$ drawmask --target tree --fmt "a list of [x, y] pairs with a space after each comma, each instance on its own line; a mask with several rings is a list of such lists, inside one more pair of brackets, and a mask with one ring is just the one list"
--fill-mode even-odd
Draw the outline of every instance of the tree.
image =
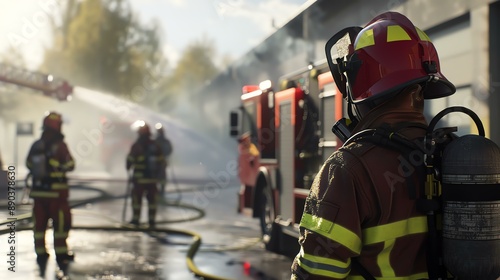
[[189, 44], [183, 52], [177, 64], [173, 70], [160, 86], [161, 96], [164, 101], [164, 108], [171, 109], [182, 96], [190, 100], [197, 109], [201, 109], [200, 98], [198, 95], [199, 90], [218, 73], [219, 69], [214, 62], [215, 52], [214, 42], [206, 37], [204, 37]]
[[66, 78], [76, 85], [102, 90], [126, 96], [131, 96], [133, 88], [144, 83], [145, 79], [153, 78], [158, 79], [166, 65], [166, 61], [159, 47], [161, 42], [158, 23], [153, 23], [148, 26], [142, 25], [134, 15], [129, 3], [125, 0], [88, 0], [79, 2], [71, 0], [61, 12], [58, 19], [53, 19], [54, 42], [52, 47], [46, 50], [42, 69]]

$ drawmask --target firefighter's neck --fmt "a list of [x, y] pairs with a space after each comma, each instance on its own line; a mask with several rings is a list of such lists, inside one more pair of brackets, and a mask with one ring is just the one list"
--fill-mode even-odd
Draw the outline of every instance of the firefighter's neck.
[[361, 120], [357, 127], [360, 130], [367, 128], [375, 128], [384, 123], [395, 123], [407, 121], [412, 121], [425, 122], [425, 118], [423, 114], [424, 105], [424, 101], [422, 89], [420, 85], [416, 84], [406, 88], [399, 94], [393, 98], [379, 105], [365, 115]]

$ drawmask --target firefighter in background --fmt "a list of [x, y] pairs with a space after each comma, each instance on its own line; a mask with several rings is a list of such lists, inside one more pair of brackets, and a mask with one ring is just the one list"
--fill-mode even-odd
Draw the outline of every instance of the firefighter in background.
[[130, 223], [138, 227], [141, 214], [142, 199], [145, 192], [148, 203], [148, 221], [151, 228], [155, 227], [155, 219], [158, 201], [158, 190], [157, 188], [159, 171], [165, 168], [165, 158], [161, 149], [155, 141], [151, 139], [151, 132], [149, 127], [144, 121], [139, 121], [138, 138], [133, 144], [127, 157], [126, 162], [126, 170], [133, 169], [132, 176], [132, 182], [133, 186], [131, 192], [133, 216]]
[[[401, 174], [403, 153], [354, 136], [325, 162], [314, 181], [306, 201], [300, 225], [299, 243], [301, 248], [292, 265], [292, 279], [364, 279], [392, 279], [428, 279], [427, 258], [427, 217], [417, 207], [417, 199], [412, 198], [411, 185], [415, 186], [415, 197], [421, 197], [425, 172], [414, 167], [415, 171]], [[351, 29], [355, 38], [350, 45], [345, 59], [340, 59], [341, 66], [331, 69], [339, 90], [346, 89], [349, 106], [353, 105], [356, 124], [352, 131], [352, 135], [368, 129], [388, 130], [394, 138], [398, 135], [413, 142], [425, 136], [427, 125], [423, 112], [425, 99], [439, 98], [451, 95], [456, 91], [455, 86], [448, 81], [441, 72], [437, 52], [428, 36], [403, 15], [393, 12], [387, 12], [376, 17], [363, 28]], [[339, 32], [332, 40], [343, 35]]]
[[46, 264], [49, 257], [45, 244], [45, 235], [50, 218], [52, 221], [54, 244], [54, 249], [56, 256], [56, 260], [61, 270], [65, 270], [69, 262], [73, 260], [74, 256], [72, 252], [68, 250], [67, 240], [72, 221], [68, 199], [69, 192], [66, 172], [74, 170], [75, 163], [64, 140], [64, 136], [61, 132], [62, 121], [62, 117], [59, 113], [53, 112], [49, 112], [45, 117], [43, 121], [43, 131], [40, 139], [32, 145], [27, 157], [26, 164], [32, 176], [32, 189], [29, 196], [34, 200], [33, 213], [33, 223], [35, 250], [37, 257], [37, 262], [40, 267], [40, 272], [44, 274]]
[[238, 173], [240, 180], [244, 185], [253, 186], [255, 185], [258, 172], [260, 164], [260, 153], [257, 147], [252, 142], [250, 133], [246, 132], [239, 137], [238, 142], [239, 142], [238, 147], [239, 154], [238, 167]]
[[162, 124], [158, 122], [155, 126], [156, 130], [156, 137], [155, 142], [161, 147], [163, 154], [165, 158], [165, 168], [161, 168], [159, 172], [160, 193], [163, 197], [165, 193], [165, 189], [167, 181], [167, 170], [169, 162], [169, 158], [173, 150], [171, 142], [165, 135], [165, 132]]

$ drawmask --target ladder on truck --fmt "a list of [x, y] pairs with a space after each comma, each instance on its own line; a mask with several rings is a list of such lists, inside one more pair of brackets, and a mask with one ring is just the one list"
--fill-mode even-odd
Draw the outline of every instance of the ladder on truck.
[[68, 101], [71, 99], [71, 95], [73, 91], [73, 87], [66, 80], [55, 77], [52, 75], [28, 70], [1, 63], [0, 64], [0, 82], [11, 84], [43, 92], [44, 95], [48, 97], [54, 98], [60, 101]]

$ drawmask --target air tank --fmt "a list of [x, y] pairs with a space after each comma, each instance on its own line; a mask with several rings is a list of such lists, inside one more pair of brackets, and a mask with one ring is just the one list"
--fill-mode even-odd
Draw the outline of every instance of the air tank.
[[465, 135], [454, 140], [444, 149], [442, 160], [442, 179], [443, 223], [442, 231], [443, 241], [443, 257], [446, 268], [456, 277], [461, 280], [473, 279], [496, 280], [500, 275], [500, 148], [492, 141], [482, 136], [476, 135]]

